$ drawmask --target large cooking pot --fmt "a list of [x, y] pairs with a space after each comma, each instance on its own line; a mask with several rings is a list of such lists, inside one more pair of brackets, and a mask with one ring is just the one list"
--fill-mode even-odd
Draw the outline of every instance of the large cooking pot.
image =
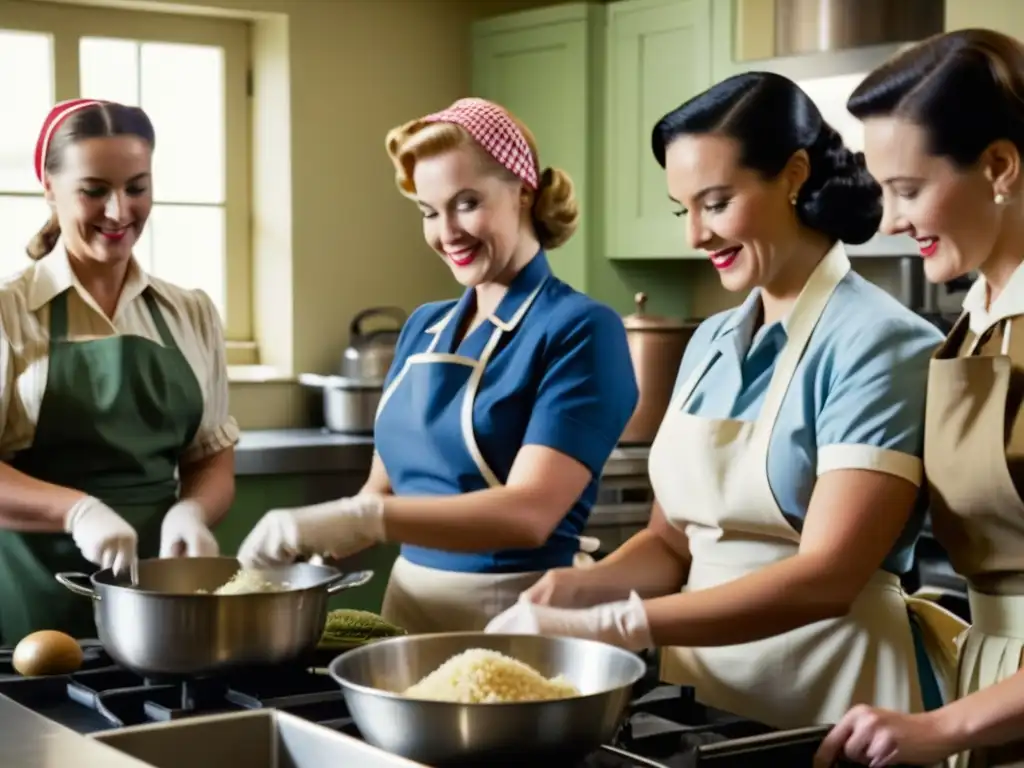
[[[579, 758], [613, 739], [631, 697], [633, 685], [644, 676], [647, 667], [638, 655], [601, 642], [571, 638], [464, 632], [412, 635], [380, 640], [336, 657], [328, 671], [342, 689], [351, 716], [365, 741], [388, 751], [431, 766], [467, 764], [489, 765], [541, 758], [570, 760]], [[580, 697], [554, 701], [466, 704], [411, 699], [399, 693], [422, 679], [454, 655], [473, 648], [493, 649], [530, 665], [546, 677], [563, 674], [583, 693]]]
[[[372, 434], [378, 405], [383, 394], [384, 380], [393, 362], [398, 335], [406, 319], [405, 311], [396, 307], [376, 307], [361, 311], [351, 320], [349, 345], [343, 352], [339, 375], [300, 374], [299, 384], [322, 390], [322, 408], [324, 424], [328, 430], [337, 433], [359, 435]], [[366, 330], [367, 321], [379, 317], [390, 319], [392, 327], [373, 330]]]
[[[80, 573], [56, 573], [56, 580], [75, 593], [92, 599], [99, 640], [111, 657], [121, 665], [144, 676], [195, 675], [219, 672], [232, 667], [270, 665], [296, 660], [316, 649], [326, 621], [328, 597], [338, 591], [366, 584], [373, 576], [372, 570], [345, 574], [330, 566], [305, 563], [260, 571], [266, 581], [288, 587], [286, 591], [235, 595], [198, 594], [199, 589], [211, 594], [241, 569], [236, 558], [227, 557], [148, 559], [139, 562], [137, 587], [123, 576], [114, 577], [112, 569], [103, 569], [90, 576]], [[89, 581], [91, 588], [76, 582]]]
[[698, 324], [647, 314], [645, 308], [647, 297], [643, 292], [635, 295], [636, 312], [624, 318], [629, 348], [639, 390], [638, 404], [620, 439], [622, 444], [651, 444], [655, 436], [668, 407], [685, 348]]

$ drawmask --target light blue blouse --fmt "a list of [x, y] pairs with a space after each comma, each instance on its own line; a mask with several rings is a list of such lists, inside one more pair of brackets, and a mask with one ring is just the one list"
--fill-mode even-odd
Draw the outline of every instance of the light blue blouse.
[[[886, 471], [921, 485], [926, 384], [930, 357], [943, 338], [938, 329], [852, 270], [838, 284], [819, 319], [784, 398], [769, 444], [768, 480], [782, 513], [800, 531], [818, 474], [837, 469], [858, 468]], [[786, 320], [754, 329], [761, 311], [760, 291], [755, 289], [740, 307], [714, 315], [699, 326], [687, 347], [676, 383], [677, 390], [707, 354], [718, 354], [683, 408], [687, 413], [708, 418], [755, 420], [760, 412], [777, 359], [787, 339]], [[910, 569], [927, 502], [922, 491], [914, 514], [884, 564], [885, 569], [900, 575]]]

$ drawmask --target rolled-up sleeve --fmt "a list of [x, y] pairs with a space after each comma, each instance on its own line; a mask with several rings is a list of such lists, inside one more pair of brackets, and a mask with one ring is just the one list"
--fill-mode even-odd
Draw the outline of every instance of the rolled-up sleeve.
[[200, 382], [203, 393], [204, 407], [201, 423], [193, 440], [182, 457], [181, 463], [186, 464], [201, 460], [237, 444], [240, 435], [237, 421], [229, 414], [229, 394], [225, 339], [219, 314], [211, 299], [204, 291], [196, 289], [193, 294], [196, 305], [189, 314], [195, 324], [196, 336], [202, 346], [202, 352], [205, 359], [206, 380]]
[[543, 445], [574, 458], [596, 474], [600, 473], [633, 413], [638, 401], [638, 390], [622, 319], [605, 305], [589, 304], [564, 323], [559, 323], [559, 329], [545, 352], [545, 367], [525, 435], [524, 444]]
[[929, 362], [942, 337], [936, 328], [906, 321], [892, 321], [867, 330], [855, 337], [844, 339], [833, 356], [832, 384], [817, 420], [816, 431], [818, 450], [817, 475], [841, 469], [862, 469], [882, 472], [903, 478], [917, 485], [922, 482], [925, 404]]

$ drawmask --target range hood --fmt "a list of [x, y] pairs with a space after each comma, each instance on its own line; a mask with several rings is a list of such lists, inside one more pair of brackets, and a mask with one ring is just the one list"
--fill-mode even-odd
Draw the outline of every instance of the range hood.
[[774, 0], [775, 40], [775, 57], [783, 57], [832, 52], [877, 45], [913, 42], [944, 31], [945, 0]]

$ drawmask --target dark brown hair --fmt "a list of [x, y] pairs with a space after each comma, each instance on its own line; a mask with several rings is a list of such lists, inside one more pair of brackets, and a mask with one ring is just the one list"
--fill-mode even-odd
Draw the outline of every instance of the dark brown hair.
[[[84, 108], [72, 114], [63, 121], [51, 138], [43, 164], [45, 173], [52, 175], [60, 172], [65, 151], [69, 145], [85, 139], [111, 137], [125, 135], [135, 136], [146, 142], [151, 148], [155, 148], [155, 132], [149, 117], [139, 108], [113, 103], [103, 103]], [[46, 223], [27, 245], [26, 252], [32, 260], [40, 260], [54, 249], [61, 232], [55, 211]]]
[[933, 36], [899, 53], [867, 76], [848, 99], [847, 108], [852, 115], [862, 120], [874, 117], [900, 117], [917, 125], [926, 131], [929, 151], [934, 155], [947, 158], [961, 169], [973, 165], [992, 142], [1002, 139], [1011, 141], [1024, 155], [1024, 45], [1010, 36], [989, 29], [965, 29]]

